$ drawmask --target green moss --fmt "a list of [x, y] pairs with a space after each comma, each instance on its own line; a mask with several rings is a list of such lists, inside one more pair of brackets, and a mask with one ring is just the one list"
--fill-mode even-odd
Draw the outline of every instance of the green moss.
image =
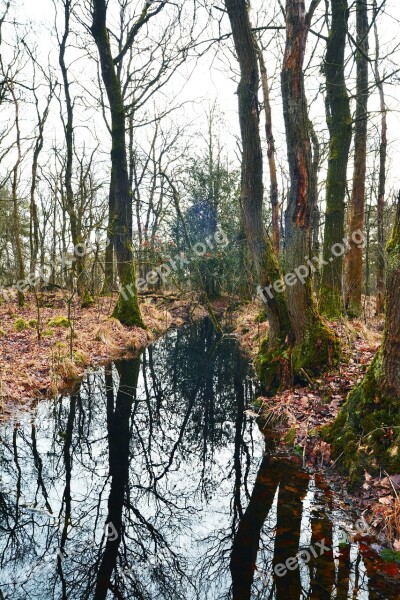
[[290, 428], [286, 433], [284, 437], [284, 442], [285, 444], [293, 446], [296, 439], [296, 435], [297, 433], [295, 428]]
[[88, 290], [86, 290], [83, 296], [81, 303], [81, 308], [83, 308], [84, 309], [89, 307], [94, 304], [94, 300]]
[[122, 284], [117, 303], [111, 316], [122, 322], [121, 323], [126, 326], [137, 326], [144, 329], [145, 327], [141, 315], [135, 279], [135, 270], [133, 265], [128, 265], [122, 276]]
[[324, 427], [321, 431], [322, 437], [331, 444], [332, 454], [341, 470], [349, 476], [351, 485], [355, 486], [362, 482], [365, 469], [372, 474], [378, 474], [383, 470], [392, 473], [398, 473], [400, 469], [400, 416], [398, 408], [400, 399], [385, 396], [381, 384], [383, 378], [382, 353], [379, 351], [367, 371], [362, 382], [352, 390], [333, 424]]
[[255, 360], [255, 368], [259, 379], [266, 391], [270, 394], [276, 393], [280, 389], [284, 388], [287, 384], [290, 377], [290, 368], [289, 370], [290, 357], [287, 346], [282, 344], [272, 350], [269, 349], [268, 342], [268, 338], [264, 338], [261, 344], [260, 350]]
[[15, 319], [14, 326], [16, 330], [17, 331], [21, 331], [26, 330], [30, 328], [30, 326], [29, 322], [22, 318]]
[[45, 337], [50, 337], [54, 336], [54, 331], [50, 329], [47, 329], [43, 331], [42, 334]]
[[29, 322], [29, 326], [33, 328], [37, 328], [38, 327], [38, 323], [37, 319], [30, 319]]
[[321, 285], [319, 292], [318, 305], [318, 309], [320, 313], [327, 318], [331, 320], [336, 320], [340, 319], [343, 315], [343, 307], [341, 291], [332, 286], [326, 285]]
[[6, 336], [6, 332], [1, 328], [0, 329], [0, 337], [2, 337]]
[[326, 370], [329, 366], [333, 366], [337, 365], [340, 357], [340, 341], [332, 330], [320, 319], [315, 319], [310, 325], [303, 340], [295, 345], [292, 354], [292, 368], [295, 375], [300, 377], [304, 371], [310, 376], [317, 375]]
[[53, 318], [48, 321], [48, 326], [51, 327], [62, 327], [67, 328], [70, 326], [70, 322], [68, 318], [64, 316], [58, 316]]
[[125, 298], [120, 292], [117, 303], [111, 316], [120, 321], [123, 325], [128, 326], [136, 326], [140, 327], [145, 328], [140, 311], [140, 309], [137, 300], [136, 303], [132, 297]]

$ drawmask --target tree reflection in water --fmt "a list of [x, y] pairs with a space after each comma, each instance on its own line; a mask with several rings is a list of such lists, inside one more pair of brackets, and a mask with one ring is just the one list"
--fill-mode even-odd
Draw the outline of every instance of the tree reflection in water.
[[169, 334], [135, 360], [118, 362], [108, 368], [88, 375], [76, 394], [40, 404], [32, 414], [0, 428], [0, 586], [3, 599], [31, 600], [129, 598], [179, 600], [232, 598], [333, 598], [354, 598], [355, 581], [366, 597], [374, 598], [364, 564], [355, 551], [344, 550], [336, 564], [331, 553], [282, 578], [273, 577], [273, 566], [296, 554], [299, 547], [334, 535], [329, 498], [323, 484], [300, 472], [293, 463], [283, 461], [264, 449], [264, 439], [255, 423], [243, 412], [253, 397], [253, 385], [247, 364], [232, 337], [217, 338], [208, 320]]

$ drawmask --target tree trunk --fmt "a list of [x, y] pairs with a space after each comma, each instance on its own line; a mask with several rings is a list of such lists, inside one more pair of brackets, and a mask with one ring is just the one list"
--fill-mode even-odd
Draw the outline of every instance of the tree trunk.
[[[386, 181], [387, 140], [387, 113], [383, 83], [381, 80], [379, 68], [379, 38], [376, 20], [374, 22], [375, 46], [375, 70], [374, 68], [375, 81], [379, 92], [381, 116], [381, 135], [379, 151], [379, 181], [377, 211], [377, 285], [376, 308], [376, 314], [379, 315], [383, 312], [384, 302], [385, 270], [384, 228], [384, 213], [385, 203]], [[374, 15], [375, 19], [377, 11], [376, 2], [374, 2]]]
[[[259, 124], [259, 112], [258, 97], [259, 77], [256, 47], [251, 28], [246, 0], [224, 0], [231, 25], [234, 43], [239, 64], [241, 76], [238, 91], [239, 117], [243, 151], [241, 181], [241, 204], [243, 212], [243, 219], [247, 241], [255, 263], [259, 284], [259, 291], [264, 297], [269, 325], [269, 334], [268, 343], [264, 345], [265, 354], [259, 362], [267, 368], [263, 374], [259, 368], [264, 383], [268, 388], [276, 378], [276, 365], [271, 364], [271, 358], [268, 354], [284, 344], [290, 329], [285, 294], [271, 292], [271, 284], [281, 280], [278, 262], [271, 243], [266, 233], [262, 215], [263, 199], [263, 163]], [[267, 288], [270, 293], [264, 293]]]
[[400, 416], [399, 412], [400, 394], [400, 194], [399, 196], [394, 227], [391, 239], [387, 247], [388, 256], [386, 286], [386, 323], [383, 343], [361, 383], [353, 389], [333, 425], [326, 430], [326, 439], [332, 443], [333, 455], [342, 456], [340, 461], [345, 471], [349, 472], [352, 484], [361, 483], [365, 469], [370, 473], [381, 473], [384, 469], [390, 473], [398, 473], [400, 468]]
[[343, 272], [343, 255], [333, 256], [331, 249], [336, 244], [342, 244], [345, 234], [345, 200], [347, 176], [347, 170], [352, 134], [352, 122], [350, 108], [350, 103], [345, 80], [345, 51], [348, 28], [348, 0], [331, 0], [332, 20], [327, 43], [327, 48], [324, 67], [326, 82], [326, 115], [328, 128], [330, 136], [329, 146], [328, 167], [326, 183], [326, 204], [323, 255], [324, 262], [319, 297], [319, 308], [322, 314], [332, 319], [339, 318], [343, 313], [343, 294], [342, 290]]
[[262, 50], [260, 47], [257, 47], [257, 51], [260, 68], [263, 97], [265, 117], [265, 126], [268, 148], [267, 152], [270, 176], [270, 200], [272, 212], [272, 241], [274, 250], [277, 257], [279, 257], [280, 240], [279, 219], [278, 185], [277, 176], [277, 170], [275, 157], [276, 151], [275, 146], [275, 142], [272, 130], [272, 113], [271, 109], [268, 76]]
[[349, 225], [349, 251], [346, 258], [346, 275], [345, 288], [347, 313], [351, 317], [357, 317], [361, 315], [361, 304], [363, 269], [363, 250], [361, 246], [353, 241], [355, 232], [363, 232], [364, 227], [366, 169], [368, 111], [368, 53], [369, 49], [368, 38], [368, 5], [366, 0], [356, 0], [357, 44], [356, 58], [357, 70], [357, 92], [355, 126], [353, 187], [348, 221]]
[[310, 228], [313, 205], [311, 189], [313, 180], [312, 159], [307, 102], [305, 94], [303, 68], [306, 43], [312, 16], [320, 0], [313, 0], [308, 13], [305, 12], [304, 2], [300, 0], [286, 0], [286, 46], [281, 79], [290, 179], [290, 190], [285, 219], [285, 264], [287, 273], [296, 273], [299, 267], [303, 272], [305, 277], [296, 277], [292, 285], [287, 285], [286, 291], [289, 314], [296, 340], [296, 345], [292, 355], [292, 364], [296, 370], [304, 370], [316, 373], [328, 365], [336, 362], [338, 355], [338, 341], [335, 335], [324, 323], [317, 312], [312, 291], [310, 275], [313, 269], [305, 266], [310, 256]]
[[67, 114], [67, 118], [64, 129], [66, 145], [66, 159], [64, 183], [66, 192], [66, 208], [70, 219], [71, 235], [74, 248], [74, 266], [77, 283], [77, 289], [82, 302], [83, 307], [90, 306], [93, 302], [88, 289], [88, 276], [86, 268], [85, 252], [82, 252], [83, 247], [82, 228], [81, 220], [76, 209], [73, 189], [72, 185], [74, 132], [73, 127], [73, 107], [70, 90], [70, 84], [68, 76], [68, 70], [65, 61], [66, 46], [70, 30], [69, 26], [71, 11], [71, 0], [64, 0], [64, 30], [60, 45], [59, 54], [59, 63], [63, 80], [63, 84]]
[[[312, 174], [310, 191], [312, 208], [311, 221], [311, 252], [313, 257], [319, 257], [320, 251], [319, 233], [320, 227], [320, 212], [318, 198], [318, 174], [320, 163], [320, 159], [321, 155], [320, 150], [320, 145], [318, 137], [312, 122], [309, 120], [310, 134], [312, 145]], [[314, 290], [318, 291], [320, 274], [319, 272], [318, 265], [316, 265], [316, 270], [313, 279], [313, 286]]]
[[102, 77], [110, 106], [111, 116], [111, 134], [112, 138], [111, 161], [112, 165], [110, 189], [110, 195], [113, 199], [115, 208], [115, 219], [113, 225], [113, 239], [116, 256], [120, 287], [120, 294], [113, 314], [122, 324], [144, 327], [138, 301], [135, 268], [132, 247], [132, 202], [129, 184], [127, 162], [125, 123], [125, 110], [120, 82], [118, 78], [112, 54], [110, 42], [106, 24], [107, 9], [105, 0], [94, 0], [93, 7], [93, 19], [91, 31], [99, 52]]
[[[19, 106], [17, 97], [15, 93], [13, 82], [8, 82], [8, 88], [11, 95], [15, 110], [16, 145], [17, 149], [17, 158], [12, 171], [12, 191], [13, 211], [16, 253], [17, 271], [17, 275], [19, 282], [23, 283], [25, 279], [25, 272], [22, 241], [21, 236], [18, 200], [18, 182], [19, 170], [22, 158], [21, 147], [21, 138], [19, 114]], [[23, 306], [25, 301], [22, 289], [18, 286], [18, 303], [21, 308]]]

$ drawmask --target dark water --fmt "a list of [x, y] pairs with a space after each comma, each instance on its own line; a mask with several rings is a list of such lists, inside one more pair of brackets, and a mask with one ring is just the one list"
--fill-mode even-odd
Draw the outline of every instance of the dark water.
[[[88, 375], [75, 395], [41, 403], [35, 409], [11, 423], [0, 425], [0, 598], [22, 600], [129, 598], [148, 599], [291, 599], [310, 598], [365, 599], [398, 598], [398, 589], [377, 571], [374, 558], [354, 544], [338, 548], [341, 516], [332, 509], [330, 495], [323, 481], [301, 471], [296, 463], [277, 458], [272, 452], [265, 453], [265, 441], [255, 421], [244, 412], [255, 394], [248, 364], [233, 338], [216, 339], [208, 320], [170, 333], [135, 360], [118, 363]], [[309, 550], [309, 561], [280, 573], [287, 560], [295, 557], [299, 550]]]

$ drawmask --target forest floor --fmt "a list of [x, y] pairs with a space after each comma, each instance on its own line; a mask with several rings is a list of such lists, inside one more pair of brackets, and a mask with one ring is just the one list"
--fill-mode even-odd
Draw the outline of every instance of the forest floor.
[[[39, 310], [34, 296], [27, 296], [25, 305], [21, 308], [14, 302], [0, 303], [0, 415], [6, 416], [25, 405], [29, 405], [33, 399], [52, 396], [71, 389], [73, 383], [79, 381], [88, 367], [95, 367], [119, 358], [129, 358], [148, 345], [172, 327], [178, 327], [189, 321], [203, 317], [207, 314], [192, 294], [177, 296], [173, 294], [156, 295], [141, 298], [141, 310], [147, 330], [125, 327], [110, 316], [117, 297], [99, 297], [90, 308], [81, 309], [78, 302], [73, 307], [69, 321], [67, 303], [61, 292], [42, 292], [39, 302]], [[41, 333], [39, 340], [38, 329]]]
[[[380, 477], [374, 477], [366, 472], [363, 486], [351, 492], [347, 487], [347, 479], [340, 474], [340, 457], [336, 462], [331, 458], [330, 445], [323, 441], [318, 434], [318, 428], [334, 420], [352, 388], [360, 381], [381, 343], [383, 330], [383, 320], [374, 316], [374, 298], [365, 298], [365, 319], [349, 321], [345, 319], [330, 323], [343, 342], [343, 356], [338, 368], [327, 373], [305, 386], [295, 386], [272, 397], [262, 397], [257, 400], [254, 415], [260, 417], [265, 430], [273, 430], [280, 450], [291, 456], [296, 455], [305, 468], [321, 472], [334, 490], [338, 491], [337, 498], [339, 505], [347, 511], [352, 510], [363, 517], [373, 537], [390, 546], [396, 552], [400, 552], [400, 474], [389, 475], [382, 473]], [[235, 332], [245, 351], [253, 357], [257, 354], [260, 344], [268, 329], [267, 323], [258, 323], [257, 318], [260, 312], [260, 305], [251, 304], [240, 308], [232, 315]], [[400, 576], [399, 568], [394, 574]]]

